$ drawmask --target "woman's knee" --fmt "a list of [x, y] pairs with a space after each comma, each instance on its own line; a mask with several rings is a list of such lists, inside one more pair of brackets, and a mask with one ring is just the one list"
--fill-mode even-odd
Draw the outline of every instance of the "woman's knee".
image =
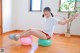
[[27, 29], [29, 30], [25, 30], [28, 31], [32, 31], [32, 29]]
[[26, 30], [28, 31], [32, 30], [30, 29]]
[[29, 30], [32, 34], [34, 31], [33, 29], [28, 29], [28, 32]]

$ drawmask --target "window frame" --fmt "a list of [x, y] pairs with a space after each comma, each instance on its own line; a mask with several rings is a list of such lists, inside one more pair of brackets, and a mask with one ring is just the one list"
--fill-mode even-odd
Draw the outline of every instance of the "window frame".
[[32, 0], [30, 0], [29, 5], [30, 3], [29, 10], [31, 12], [42, 12], [42, 0], [39, 2], [41, 2], [40, 5], [40, 10], [32, 10]]
[[[76, 4], [77, 4], [75, 1], [75, 9], [74, 7], [75, 10], [73, 11], [59, 11], [64, 13], [71, 12], [76, 12]], [[59, 8], [60, 10], [61, 1], [62, 0], [59, 0]]]

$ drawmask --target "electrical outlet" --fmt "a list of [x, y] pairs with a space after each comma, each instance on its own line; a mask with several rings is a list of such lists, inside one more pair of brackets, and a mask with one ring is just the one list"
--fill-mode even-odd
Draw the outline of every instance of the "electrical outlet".
[[5, 49], [4, 48], [0, 48], [0, 53], [5, 53]]

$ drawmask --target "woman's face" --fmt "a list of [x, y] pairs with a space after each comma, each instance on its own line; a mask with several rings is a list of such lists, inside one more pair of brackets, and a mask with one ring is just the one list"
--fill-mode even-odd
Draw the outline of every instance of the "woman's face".
[[50, 12], [48, 11], [44, 11], [44, 16], [47, 18], [51, 17], [50, 16]]

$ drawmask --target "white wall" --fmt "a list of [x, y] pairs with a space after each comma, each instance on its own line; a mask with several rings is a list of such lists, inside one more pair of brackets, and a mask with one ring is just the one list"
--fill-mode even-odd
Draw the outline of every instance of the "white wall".
[[[72, 22], [71, 33], [71, 34], [75, 34], [80, 35], [80, 16], [79, 16]], [[77, 7], [80, 6], [80, 2], [77, 2]]]
[[11, 7], [11, 3], [12, 5], [11, 0], [2, 0], [2, 14], [3, 20], [2, 18], [3, 22], [3, 33], [9, 31], [13, 30], [12, 29], [12, 14], [11, 10], [12, 12]]
[[[14, 29], [18, 29], [18, 30], [25, 30], [29, 28], [41, 28], [41, 24], [42, 24], [42, 15], [43, 13], [42, 12], [29, 12], [29, 0], [13, 0], [12, 2], [13, 2], [12, 5], [13, 7], [12, 7], [13, 15], [12, 16], [13, 17], [13, 27], [14, 27]], [[60, 14], [62, 17], [66, 17], [67, 18], [67, 13], [60, 13], [56, 11], [58, 10], [58, 7], [59, 7], [59, 0], [43, 0], [43, 4], [42, 4], [43, 6], [42, 6], [43, 8], [47, 6], [49, 6], [52, 9], [52, 12], [53, 14], [56, 14], [56, 13]], [[73, 23], [75, 23], [75, 24], [72, 24], [74, 26], [71, 28], [71, 34], [80, 34], [80, 29], [79, 29], [80, 27], [79, 26], [80, 26], [80, 23], [78, 23], [79, 20], [78, 20], [79, 18], [75, 20]], [[56, 33], [63, 33], [66, 32], [66, 25], [65, 26], [58, 25], [56, 26], [55, 31]], [[59, 19], [63, 20], [63, 18], [59, 18]], [[76, 30], [78, 30], [76, 31]], [[78, 21], [77, 21], [78, 20]], [[78, 32], [77, 31], [78, 31]]]

